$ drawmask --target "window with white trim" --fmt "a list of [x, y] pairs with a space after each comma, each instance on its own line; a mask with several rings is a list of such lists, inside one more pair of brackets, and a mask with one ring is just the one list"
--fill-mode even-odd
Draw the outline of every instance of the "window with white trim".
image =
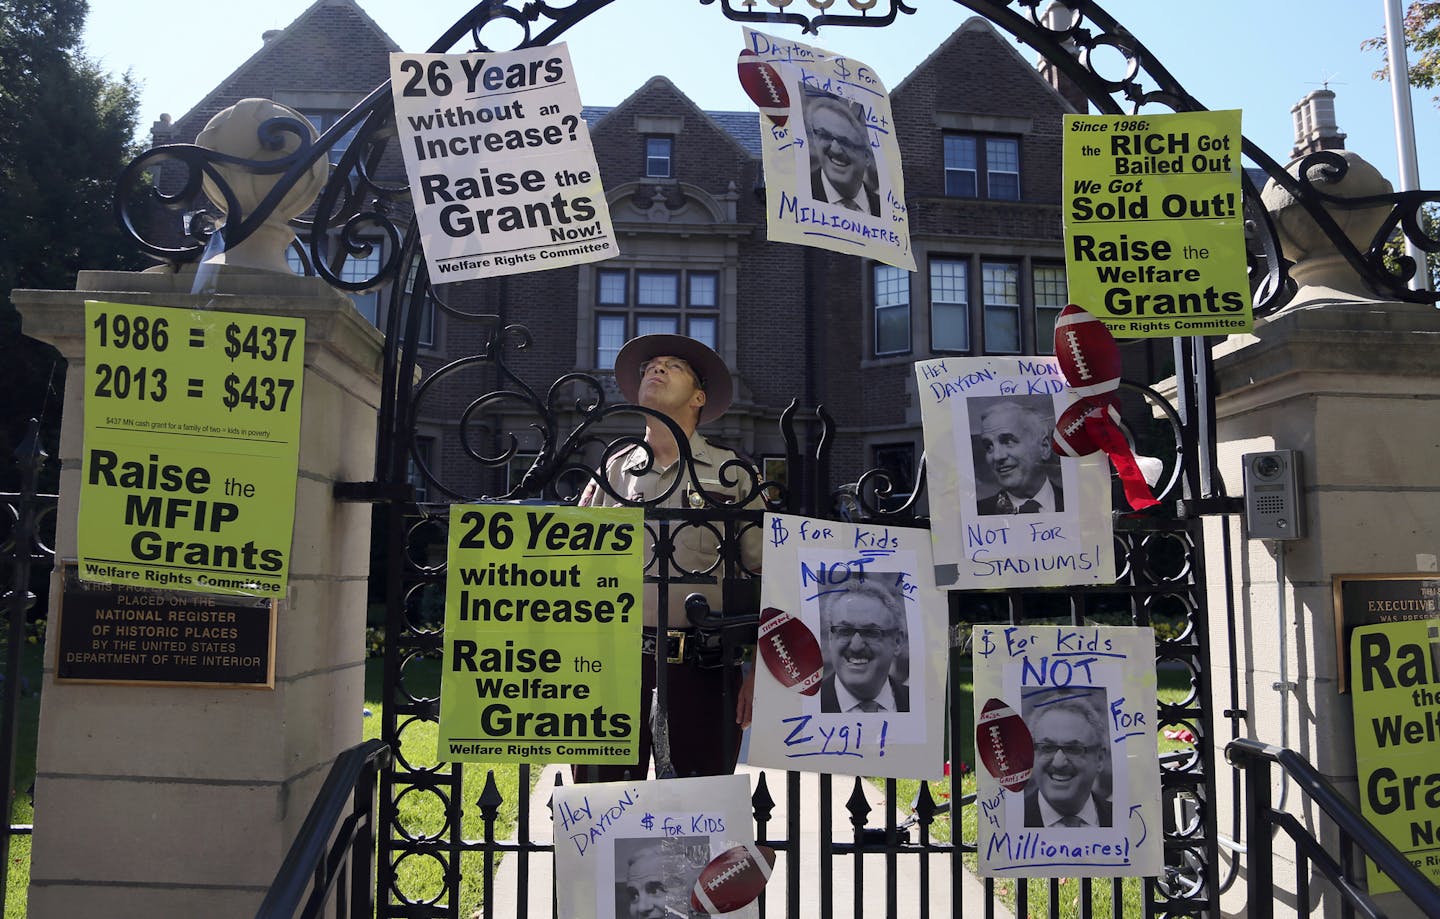
[[1033, 265], [1032, 280], [1034, 296], [1036, 354], [1054, 354], [1054, 327], [1060, 313], [1068, 303], [1068, 293], [1063, 265], [1038, 264]]
[[1019, 267], [1015, 262], [981, 262], [984, 345], [986, 353], [1019, 353], [1021, 349], [1021, 337], [1019, 279]]
[[645, 176], [655, 178], [670, 178], [673, 174], [673, 137], [647, 137], [646, 142], [646, 159]]
[[909, 272], [889, 265], [877, 264], [873, 268], [874, 320], [874, 355], [879, 356], [903, 353], [911, 351], [910, 284]]
[[932, 257], [929, 262], [930, 276], [930, 313], [931, 347], [932, 351], [970, 351], [970, 339], [969, 296], [968, 285], [969, 273], [967, 260], [955, 258]]
[[945, 194], [949, 196], [1001, 200], [1021, 200], [1019, 139], [1015, 137], [948, 132], [943, 135], [943, 151]]
[[649, 334], [684, 334], [718, 350], [719, 306], [719, 272], [648, 269], [598, 269], [596, 274], [595, 357], [597, 369], [611, 369], [620, 348], [631, 338]]

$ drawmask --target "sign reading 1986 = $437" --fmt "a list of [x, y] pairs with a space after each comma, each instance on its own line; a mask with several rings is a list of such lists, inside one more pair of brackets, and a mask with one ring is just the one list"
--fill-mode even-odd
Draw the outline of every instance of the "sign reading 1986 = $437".
[[292, 318], [87, 301], [83, 459], [78, 535], [80, 574], [83, 580], [223, 594], [277, 597], [285, 593], [292, 542], [304, 355], [304, 321]]

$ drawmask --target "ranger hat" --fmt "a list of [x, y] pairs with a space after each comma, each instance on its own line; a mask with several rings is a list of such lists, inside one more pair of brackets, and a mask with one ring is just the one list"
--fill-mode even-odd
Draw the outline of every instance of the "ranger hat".
[[671, 334], [651, 334], [632, 339], [623, 346], [616, 356], [614, 367], [617, 385], [627, 401], [637, 402], [642, 375], [641, 366], [656, 356], [672, 356], [685, 360], [699, 377], [701, 389], [706, 393], [706, 401], [700, 412], [699, 423], [704, 424], [721, 416], [730, 406], [733, 396], [733, 385], [730, 373], [724, 361], [713, 349], [693, 338]]

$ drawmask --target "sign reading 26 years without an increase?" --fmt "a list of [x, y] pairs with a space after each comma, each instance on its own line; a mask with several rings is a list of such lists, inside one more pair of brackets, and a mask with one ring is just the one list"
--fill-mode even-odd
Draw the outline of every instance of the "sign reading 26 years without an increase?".
[[213, 311], [194, 311], [87, 301], [85, 417], [79, 535], [80, 574], [84, 580], [225, 594], [276, 596], [285, 593], [293, 524], [304, 347], [304, 320]]

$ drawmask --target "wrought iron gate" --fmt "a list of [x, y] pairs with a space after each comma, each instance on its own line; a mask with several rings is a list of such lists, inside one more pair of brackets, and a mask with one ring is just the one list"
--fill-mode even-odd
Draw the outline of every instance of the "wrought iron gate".
[[[376, 479], [337, 487], [339, 498], [374, 502], [386, 614], [382, 737], [396, 749], [395, 765], [381, 776], [379, 917], [458, 916], [461, 875], [476, 870], [488, 877], [501, 853], [520, 862], [517, 915], [526, 915], [530, 900], [525, 867], [550, 849], [525, 837], [497, 842], [494, 829], [501, 808], [528, 809], [528, 797], [504, 801], [491, 780], [472, 801], [463, 764], [424, 765], [405, 755], [438, 718], [438, 691], [416, 680], [417, 663], [442, 647], [441, 627], [430, 612], [443, 591], [446, 508], [451, 500], [572, 502], [616, 429], [615, 418], [634, 423], [636, 408], [608, 401], [603, 380], [571, 373], [541, 391], [514, 369], [530, 335], [495, 316], [468, 316], [443, 304], [425, 276], [415, 233], [392, 215], [404, 210], [408, 189], [381, 186], [370, 178], [394, 129], [388, 83], [282, 164], [286, 186], [353, 130], [357, 130], [305, 230], [312, 269], [340, 290], [363, 290], [391, 280]], [[1056, 591], [1009, 591], [951, 594], [952, 668], [961, 662], [967, 625], [976, 622], [1084, 621], [1107, 617], [1140, 624], [1179, 622], [1179, 633], [1160, 642], [1157, 664], [1187, 674], [1191, 692], [1183, 702], [1160, 706], [1158, 730], [1186, 728], [1197, 738], [1192, 751], [1164, 759], [1166, 873], [1143, 883], [1147, 914], [1173, 916], [1215, 915], [1220, 891], [1207, 612], [1200, 524], [1202, 515], [1235, 511], [1211, 479], [1214, 419], [1207, 343], [1177, 339], [1174, 403], [1146, 387], [1128, 386], [1134, 405], [1147, 407], [1173, 436], [1164, 513], [1116, 520], [1117, 583], [1106, 587]], [[956, 0], [1034, 47], [1083, 89], [1099, 112], [1117, 114], [1151, 105], [1183, 112], [1202, 108], [1128, 31], [1090, 0], [1068, 0], [1071, 22], [1053, 26], [1040, 18], [1040, 0]], [[790, 481], [760, 485], [775, 509], [818, 517], [853, 515], [924, 527], [914, 511], [921, 489], [896, 509], [887, 472], [871, 470], [850, 490], [836, 489], [828, 470], [835, 429], [822, 407], [792, 405], [781, 421]], [[854, 858], [856, 892], [862, 885], [861, 853], [885, 856], [888, 915], [909, 914], [894, 880], [899, 859], [924, 859], [923, 880], [933, 858], [957, 876], [974, 841], [936, 842], [932, 831], [939, 807], [923, 787], [910, 820], [919, 840], [900, 830], [907, 808], [890, 780], [886, 808], [872, 827], [862, 796], [853, 800], [850, 842], [822, 841], [821, 914], [839, 911], [827, 872], [834, 859]], [[1417, 239], [1416, 198], [1390, 196], [1391, 216], [1368, 252], [1356, 251], [1320, 206], [1375, 206], [1374, 199], [1345, 201], [1325, 195], [1310, 182], [1312, 174], [1345, 172], [1343, 159], [1319, 153], [1304, 161], [1297, 180], [1246, 140], [1243, 153], [1303, 202], [1334, 244], [1385, 298], [1432, 301], [1405, 288], [1408, 274], [1392, 275], [1382, 267], [1382, 242], [1397, 225]], [[456, 453], [475, 469], [504, 469], [516, 462], [521, 427], [539, 439], [538, 449], [517, 484], [471, 491], [433, 475], [416, 443], [416, 415], [442, 384], [463, 377], [475, 396], [459, 417]], [[524, 47], [547, 45], [614, 0], [581, 0], [555, 8], [543, 2], [483, 0], [435, 42], [432, 52], [455, 50], [468, 36], [476, 50], [488, 50], [487, 27], [499, 20], [520, 28]], [[914, 10], [901, 0], [808, 0], [817, 14], [798, 13], [792, 0], [698, 0], [736, 21], [798, 23], [812, 31], [822, 25], [884, 26]], [[1244, 199], [1256, 315], [1278, 309], [1293, 292], [1271, 223], [1247, 178]], [[483, 347], [416, 382], [416, 345], [426, 299], [482, 331]], [[712, 526], [729, 534], [759, 523], [759, 512], [721, 506], [646, 514], [657, 531], [685, 525]], [[134, 182], [158, 157], [182, 160], [194, 178], [180, 197], [197, 200], [210, 152], [184, 145], [153, 150], [133, 162], [124, 182]], [[378, 226], [390, 239], [383, 264], [371, 278], [341, 280], [340, 263], [368, 249], [355, 230]], [[759, 837], [790, 857], [798, 855], [798, 815], [778, 831], [769, 825], [770, 788], [755, 791]], [[195, 238], [176, 248], [137, 238], [153, 256], [176, 262], [200, 258], [208, 231], [197, 222]], [[273, 207], [277, 191], [256, 215], [234, 214], [222, 230], [227, 246], [237, 245]], [[766, 915], [799, 915], [800, 877], [791, 871], [785, 896], [770, 895]], [[1123, 79], [1106, 79], [1089, 60], [1098, 49], [1116, 50], [1128, 64]], [[443, 826], [416, 825], [411, 804], [426, 795], [441, 803]], [[646, 575], [662, 583], [711, 577], [713, 573], [669, 570], [663, 561]], [[952, 745], [967, 731], [970, 714], [953, 705], [949, 717]], [[464, 815], [478, 808], [485, 830], [476, 838], [465, 838]], [[1031, 892], [1022, 884], [1014, 893], [1017, 913], [1031, 914]], [[722, 610], [737, 629], [753, 624], [753, 612]], [[1057, 882], [1048, 882], [1048, 914], [1060, 915]], [[1082, 882], [1080, 915], [1090, 915], [1092, 882]], [[976, 907], [956, 895], [949, 912], [958, 917]], [[1120, 881], [1112, 883], [1111, 912], [1121, 915]], [[522, 420], [504, 431], [485, 427], [501, 417]], [[984, 908], [989, 916], [998, 893], [987, 882]], [[795, 801], [800, 781], [792, 772], [784, 792]], [[521, 767], [521, 787], [528, 787], [530, 767]]]

